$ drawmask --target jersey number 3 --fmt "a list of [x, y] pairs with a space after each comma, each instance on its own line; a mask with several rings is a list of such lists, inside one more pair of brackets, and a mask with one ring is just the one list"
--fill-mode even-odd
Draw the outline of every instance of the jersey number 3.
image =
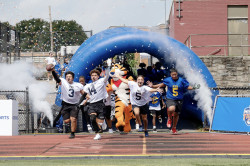
[[74, 97], [74, 89], [69, 89], [69, 92], [71, 92], [67, 95], [70, 97]]

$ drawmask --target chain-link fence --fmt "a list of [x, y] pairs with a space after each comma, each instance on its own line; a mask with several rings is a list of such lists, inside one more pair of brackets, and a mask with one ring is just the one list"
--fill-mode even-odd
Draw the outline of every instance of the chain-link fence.
[[18, 126], [19, 134], [28, 133], [32, 132], [33, 131], [32, 118], [29, 107], [28, 89], [21, 91], [0, 91], [0, 100], [14, 100], [18, 101]]
[[0, 24], [0, 63], [11, 63], [11, 59], [18, 60], [20, 56], [20, 46], [19, 48], [20, 42], [20, 33], [13, 29], [1, 23]]
[[250, 87], [216, 87], [214, 88], [210, 88], [213, 90], [218, 90], [220, 95], [244, 95], [242, 96], [246, 95], [249, 95], [250, 93]]
[[[28, 87], [26, 90], [20, 91], [16, 90], [8, 91], [0, 91], [0, 100], [16, 100], [18, 103], [18, 128], [19, 134], [24, 134], [38, 132], [46, 132], [45, 128], [52, 128], [51, 124], [52, 124], [49, 120], [46, 115], [46, 113], [36, 112], [32, 106], [32, 100], [29, 99], [29, 92]], [[55, 99], [57, 95], [57, 92], [53, 92], [46, 95], [45, 101], [49, 103], [51, 105], [53, 117], [54, 119], [59, 110], [60, 112], [60, 107], [55, 107]], [[40, 131], [43, 130], [45, 131]]]

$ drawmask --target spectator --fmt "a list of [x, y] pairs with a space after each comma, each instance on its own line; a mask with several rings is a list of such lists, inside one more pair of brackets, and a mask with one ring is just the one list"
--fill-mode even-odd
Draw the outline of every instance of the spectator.
[[140, 69], [137, 70], [137, 75], [141, 75], [145, 77], [146, 77], [147, 72], [146, 68], [145, 70], [146, 64], [144, 63], [140, 63], [139, 65]]
[[164, 76], [164, 71], [161, 69], [162, 65], [160, 62], [156, 62], [155, 67], [152, 71], [154, 75], [155, 79], [154, 82], [157, 83], [161, 83], [165, 75]]
[[[46, 65], [47, 65], [51, 64], [56, 65], [56, 62], [54, 56], [53, 58], [53, 53], [51, 52], [49, 52], [49, 58], [48, 56], [45, 60]], [[51, 71], [47, 71], [47, 79], [49, 82], [51, 75]]]

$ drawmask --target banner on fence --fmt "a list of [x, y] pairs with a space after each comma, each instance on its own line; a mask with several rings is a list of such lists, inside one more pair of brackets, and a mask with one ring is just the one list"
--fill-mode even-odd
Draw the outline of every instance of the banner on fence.
[[236, 97], [224, 96], [217, 96], [217, 102], [216, 102], [214, 111], [212, 124], [211, 127], [212, 130], [224, 131], [239, 132], [250, 132], [250, 97], [240, 97], [234, 96]]
[[0, 136], [9, 136], [18, 135], [18, 105], [16, 100], [0, 100]]

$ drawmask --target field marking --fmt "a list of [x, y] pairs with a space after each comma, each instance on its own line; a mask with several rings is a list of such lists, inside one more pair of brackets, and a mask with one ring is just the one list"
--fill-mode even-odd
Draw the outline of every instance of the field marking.
[[218, 154], [215, 153], [211, 154], [142, 154], [124, 155], [75, 155], [67, 156], [69, 155], [52, 156], [43, 156], [39, 155], [35, 156], [0, 156], [0, 158], [19, 158], [17, 157], [24, 158], [60, 158], [81, 157], [140, 157], [159, 156], [159, 157], [164, 156], [174, 156], [178, 157], [185, 156], [250, 156], [250, 152], [249, 154]]
[[143, 140], [143, 144], [142, 155], [146, 155], [147, 148], [146, 145], [146, 137], [144, 135]]

